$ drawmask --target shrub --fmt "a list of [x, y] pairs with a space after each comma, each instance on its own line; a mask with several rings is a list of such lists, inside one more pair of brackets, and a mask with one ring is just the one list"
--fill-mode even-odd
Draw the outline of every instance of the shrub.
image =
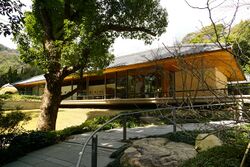
[[1, 111], [0, 114], [0, 132], [1, 134], [6, 133], [18, 133], [23, 130], [22, 129], [21, 123], [23, 122], [24, 123], [30, 120], [31, 118], [24, 113], [18, 111], [7, 113], [5, 116]]
[[244, 125], [246, 126], [238, 126], [221, 131], [223, 132], [218, 132], [217, 136], [222, 139], [223, 142], [227, 144], [238, 144], [242, 145], [243, 144], [247, 144], [249, 141], [249, 133], [250, 129], [249, 125]]
[[58, 142], [58, 137], [56, 133], [57, 132], [45, 132], [37, 131], [33, 131], [31, 132], [27, 132], [17, 135], [13, 134], [9, 134], [1, 137], [6, 140], [4, 141], [7, 142], [9, 146], [7, 147], [2, 147], [0, 150], [0, 165], [1, 165], [17, 158], [18, 157], [23, 155], [31, 151], [50, 145], [54, 144]]
[[28, 95], [11, 94], [2, 94], [1, 96], [0, 94], [0, 99], [5, 100], [11, 100], [15, 101], [26, 100], [41, 100], [41, 97], [40, 96]]
[[11, 98], [11, 95], [9, 94], [1, 94], [0, 97], [0, 99], [4, 100], [7, 99]]
[[59, 138], [59, 140], [64, 140], [69, 136], [76, 134], [78, 134], [86, 132], [91, 131], [88, 127], [84, 127], [84, 124], [81, 124], [83, 125], [69, 127], [59, 131], [57, 131], [57, 134]]
[[[241, 146], [237, 145], [222, 145], [224, 146], [215, 147], [208, 150], [200, 153], [194, 158], [186, 161], [182, 166], [183, 167], [210, 167], [214, 166], [227, 167], [239, 167], [246, 147]], [[246, 164], [248, 163], [249, 164], [250, 163], [250, 159], [248, 157]]]

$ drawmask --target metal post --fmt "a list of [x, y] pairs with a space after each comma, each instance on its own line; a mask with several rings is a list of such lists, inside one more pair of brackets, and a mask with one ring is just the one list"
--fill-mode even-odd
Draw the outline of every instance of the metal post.
[[92, 141], [92, 155], [91, 159], [92, 163], [91, 162], [91, 167], [97, 167], [97, 152], [98, 140], [98, 136], [96, 135], [97, 136], [93, 136]]
[[176, 132], [176, 111], [175, 107], [172, 111], [173, 121], [173, 132]]
[[122, 121], [123, 127], [123, 141], [126, 141], [127, 137], [127, 130], [126, 123], [127, 125], [126, 118], [127, 117], [123, 117]]
[[244, 103], [240, 101], [238, 101], [237, 104], [237, 111], [239, 115], [238, 117], [238, 121], [242, 121], [243, 119], [243, 107]]

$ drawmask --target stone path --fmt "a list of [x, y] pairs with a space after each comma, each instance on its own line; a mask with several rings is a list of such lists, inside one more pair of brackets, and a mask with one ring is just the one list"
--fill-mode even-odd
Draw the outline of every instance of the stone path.
[[[19, 158], [18, 160], [8, 164], [3, 167], [75, 167], [79, 156], [79, 153], [82, 148], [84, 142], [91, 133], [82, 134], [71, 136], [66, 141], [32, 152], [23, 157]], [[122, 128], [109, 130], [105, 131], [98, 132], [98, 167], [104, 167], [114, 159], [109, 158], [110, 154], [125, 143], [121, 141], [122, 137]], [[140, 138], [148, 136], [155, 135], [165, 134], [173, 131], [173, 125], [162, 125], [160, 126], [152, 126], [142, 127], [127, 129], [127, 138], [133, 138], [138, 137]], [[211, 125], [219, 125], [222, 123], [218, 123], [202, 124], [187, 124], [180, 126], [178, 126], [177, 130], [180, 130], [181, 127], [185, 127], [185, 130], [203, 129], [207, 129], [211, 128]], [[81, 166], [86, 167], [91, 167], [91, 145], [88, 145], [83, 156]]]

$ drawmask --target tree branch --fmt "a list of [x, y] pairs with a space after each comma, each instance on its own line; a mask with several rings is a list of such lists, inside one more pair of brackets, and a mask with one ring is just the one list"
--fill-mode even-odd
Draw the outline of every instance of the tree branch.
[[88, 62], [88, 61], [90, 50], [89, 48], [85, 48], [84, 50], [83, 48], [82, 55], [84, 59], [82, 63], [80, 62], [76, 65], [72, 67], [64, 67], [61, 73], [61, 77], [64, 78], [69, 75], [73, 73], [74, 73], [82, 68], [84, 69], [86, 65]]
[[43, 24], [46, 35], [49, 40], [54, 40], [53, 29], [52, 22], [49, 15], [48, 11], [44, 8], [43, 7], [39, 7], [39, 10]]
[[206, 9], [208, 8], [206, 7], [200, 7], [191, 5], [187, 0], [185, 0], [186, 4], [190, 7], [194, 9], [203, 9], [201, 10]]
[[101, 26], [101, 28], [94, 33], [94, 36], [98, 36], [102, 33], [108, 31], [125, 32], [123, 31], [131, 32], [136, 31], [140, 31], [144, 32], [153, 36], [156, 36], [157, 34], [148, 29], [144, 27], [135, 27], [127, 26], [112, 24], [109, 24]]
[[61, 100], [63, 100], [75, 94], [79, 89], [79, 87], [76, 88], [69, 92], [65, 94], [61, 95]]

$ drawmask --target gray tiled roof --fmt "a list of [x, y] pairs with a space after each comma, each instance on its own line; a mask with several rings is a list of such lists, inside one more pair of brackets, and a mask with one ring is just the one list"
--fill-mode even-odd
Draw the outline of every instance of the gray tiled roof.
[[[116, 57], [113, 63], [112, 63], [106, 68], [110, 68], [124, 66], [135, 64], [145, 63], [145, 62], [157, 60], [179, 56], [194, 54], [210, 51], [220, 50], [221, 48], [214, 44], [188, 44], [190, 45], [185, 45], [168, 47], [164, 47], [156, 49], [149, 50], [124, 56]], [[19, 82], [13, 83], [13, 85], [22, 84], [26, 84], [39, 81], [45, 80], [44, 75], [39, 75]]]
[[124, 66], [135, 64], [145, 63], [145, 62], [157, 60], [179, 56], [194, 54], [210, 51], [221, 50], [221, 48], [214, 44], [190, 44], [186, 45], [168, 47], [164, 47], [145, 51], [128, 55], [123, 56], [115, 58], [114, 62], [110, 64], [107, 68], [111, 68], [115, 67]]

